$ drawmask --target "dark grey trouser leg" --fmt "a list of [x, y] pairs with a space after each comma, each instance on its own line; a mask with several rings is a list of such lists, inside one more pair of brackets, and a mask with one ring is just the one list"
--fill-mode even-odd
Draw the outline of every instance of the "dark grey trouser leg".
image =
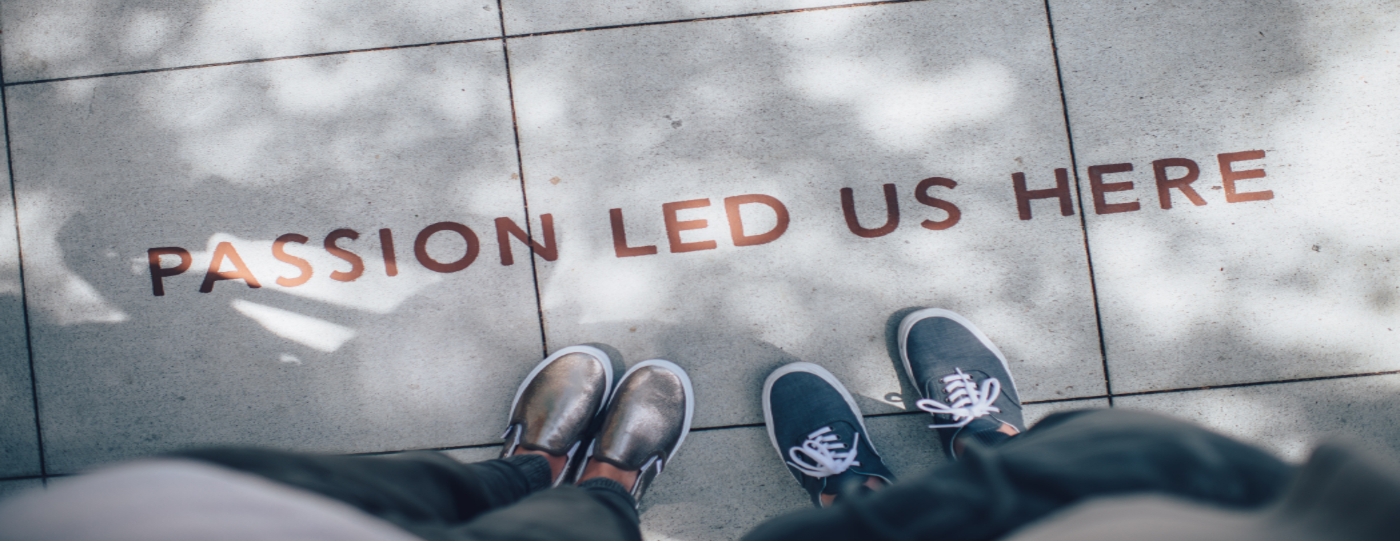
[[561, 487], [533, 494], [517, 504], [485, 514], [458, 529], [462, 539], [475, 539], [483, 541], [642, 541], [633, 498], [616, 482], [602, 478], [583, 482], [579, 487]]
[[745, 541], [828, 540], [912, 540], [969, 541], [994, 539], [1058, 510], [1091, 497], [1130, 494], [1161, 493], [1228, 508], [1253, 508], [1268, 503], [1280, 494], [1291, 477], [1293, 468], [1264, 451], [1188, 423], [1149, 413], [1118, 410], [1089, 410], [1052, 415], [1025, 433], [993, 448], [970, 444], [960, 462], [943, 465], [922, 476], [827, 509], [811, 509], [792, 513], [762, 524], [746, 536]]
[[[548, 463], [543, 457], [528, 455], [464, 465], [440, 453], [422, 452], [386, 457], [312, 455], [259, 449], [217, 448], [181, 452], [171, 456], [199, 460], [262, 477], [338, 500], [431, 541], [495, 539], [532, 539], [526, 530], [551, 523], [566, 526], [559, 531], [568, 534], [574, 525], [590, 524], [573, 535], [561, 535], [551, 538], [561, 541], [607, 539], [633, 541], [640, 538], [637, 516], [630, 496], [618, 486], [612, 491], [605, 483], [591, 482], [589, 487], [544, 490], [552, 480]], [[506, 532], [511, 521], [522, 524], [517, 537], [482, 537], [491, 532]], [[480, 534], [472, 532], [478, 522], [483, 523]], [[550, 503], [560, 501], [571, 502], [564, 506]], [[612, 537], [599, 537], [602, 530]], [[536, 496], [551, 495], [537, 501]]]

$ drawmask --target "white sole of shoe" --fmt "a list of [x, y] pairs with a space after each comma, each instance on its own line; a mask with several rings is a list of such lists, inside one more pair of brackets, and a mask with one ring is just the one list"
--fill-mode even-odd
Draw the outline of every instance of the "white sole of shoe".
[[869, 432], [865, 425], [863, 415], [853, 397], [841, 383], [828, 371], [819, 365], [806, 362], [796, 362], [782, 366], [769, 375], [764, 384], [762, 395], [762, 402], [766, 427], [771, 443], [785, 463], [789, 458], [778, 443], [774, 427], [771, 404], [771, 390], [775, 382], [784, 375], [799, 372], [811, 373], [821, 378], [837, 390], [851, 409], [855, 413], [862, 432], [867, 435], [866, 442], [875, 453], [879, 454], [869, 437]]
[[[899, 329], [899, 339], [898, 343], [901, 359], [910, 383], [916, 386], [916, 392], [922, 392], [917, 386], [911, 363], [909, 359], [906, 345], [909, 333], [914, 325], [920, 321], [935, 317], [942, 317], [958, 323], [969, 330], [972, 334], [1000, 360], [1007, 374], [1011, 388], [1016, 389], [1015, 382], [1005, 356], [990, 340], [985, 334], [970, 321], [956, 313], [945, 309], [935, 308], [928, 308], [916, 311], [906, 316], [901, 322]], [[1020, 397], [1018, 388], [1015, 396]]]

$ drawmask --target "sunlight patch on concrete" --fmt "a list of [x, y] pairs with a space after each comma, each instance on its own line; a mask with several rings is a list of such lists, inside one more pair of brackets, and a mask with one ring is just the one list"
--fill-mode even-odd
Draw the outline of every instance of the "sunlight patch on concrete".
[[570, 281], [577, 280], [576, 284], [566, 284], [556, 281], [554, 287], [571, 288], [583, 297], [579, 304], [583, 310], [578, 323], [583, 324], [644, 318], [659, 321], [668, 321], [663, 303], [671, 297], [663, 291], [672, 281], [667, 279], [652, 266], [629, 264], [629, 260], [613, 258], [611, 254], [594, 254], [594, 260], [588, 265], [581, 265]]
[[789, 82], [815, 99], [841, 103], [856, 110], [864, 127], [872, 136], [892, 149], [906, 151], [921, 148], [948, 130], [959, 129], [997, 118], [1014, 100], [1017, 83], [1014, 74], [1004, 66], [985, 59], [974, 59], [934, 79], [927, 79], [921, 71], [907, 66], [886, 66], [891, 62], [856, 56], [840, 57], [803, 58]]
[[121, 43], [125, 52], [136, 55], [145, 56], [155, 54], [166, 45], [175, 32], [176, 28], [175, 22], [165, 14], [155, 11], [143, 11], [133, 16], [126, 30], [126, 34]]
[[230, 305], [238, 312], [252, 319], [273, 334], [319, 351], [328, 353], [336, 351], [346, 342], [355, 337], [356, 332], [352, 329], [312, 317], [236, 298]]
[[19, 224], [24, 236], [23, 255], [29, 287], [47, 292], [41, 295], [30, 295], [29, 302], [61, 327], [89, 323], [118, 323], [128, 320], [129, 316], [119, 308], [107, 301], [99, 291], [68, 267], [63, 250], [58, 239], [59, 232], [71, 214], [77, 213], [78, 209], [61, 209], [47, 192], [19, 192], [19, 206], [25, 210], [20, 216]]
[[500, 33], [495, 1], [407, 0], [388, 2], [377, 0], [153, 0], [132, 3], [106, 0], [31, 0], [0, 3], [5, 23], [5, 76], [7, 81], [73, 76], [214, 63], [496, 36]]
[[311, 116], [344, 117], [347, 107], [364, 96], [381, 93], [379, 88], [405, 78], [400, 58], [388, 55], [367, 55], [356, 58], [356, 62], [319, 63], [315, 62], [290, 62], [272, 63], [267, 66], [270, 96], [284, 113]]

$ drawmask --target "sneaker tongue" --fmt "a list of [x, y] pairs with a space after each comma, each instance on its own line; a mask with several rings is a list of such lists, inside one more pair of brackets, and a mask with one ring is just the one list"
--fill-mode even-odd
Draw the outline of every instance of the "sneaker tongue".
[[[925, 387], [924, 392], [925, 396], [933, 397], [941, 400], [946, 399], [945, 392], [946, 383], [944, 382], [943, 378], [954, 374], [951, 373], [931, 378], [925, 382]], [[962, 369], [963, 373], [970, 376], [973, 383], [979, 385], [991, 376], [981, 370], [974, 370]]]
[[849, 422], [844, 420], [832, 421], [826, 425], [831, 429], [833, 433], [839, 436], [841, 443], [847, 444], [847, 448], [842, 449], [843, 452], [850, 449], [850, 446], [857, 432], [855, 427]]

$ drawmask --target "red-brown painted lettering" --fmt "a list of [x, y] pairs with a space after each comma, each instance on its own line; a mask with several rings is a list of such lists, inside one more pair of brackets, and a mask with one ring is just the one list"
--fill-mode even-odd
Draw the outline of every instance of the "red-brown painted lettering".
[[671, 253], [681, 253], [712, 249], [717, 248], [717, 242], [713, 240], [690, 242], [683, 242], [680, 235], [682, 231], [702, 229], [707, 227], [707, 220], [703, 219], [681, 221], [676, 217], [679, 210], [708, 207], [710, 203], [708, 199], [697, 199], [684, 201], [666, 203], [662, 204], [664, 221], [669, 242]]
[[622, 211], [619, 207], [609, 210], [615, 253], [618, 258], [651, 255], [658, 253], [656, 245], [650, 245], [633, 247], [629, 247], [627, 243]]
[[274, 281], [279, 285], [285, 287], [295, 287], [306, 283], [313, 275], [312, 266], [304, 259], [286, 253], [285, 245], [290, 242], [301, 244], [308, 242], [308, 237], [299, 234], [289, 233], [279, 237], [273, 242], [272, 251], [274, 257], [280, 261], [293, 265], [300, 270], [300, 274], [294, 278], [279, 277]]
[[329, 276], [334, 280], [344, 282], [350, 282], [361, 276], [364, 270], [363, 260], [358, 255], [338, 247], [335, 243], [341, 238], [358, 239], [359, 233], [349, 229], [338, 229], [328, 234], [323, 243], [324, 248], [329, 254], [351, 263], [352, 267], [349, 272], [333, 271]]
[[[790, 217], [787, 209], [777, 198], [762, 194], [748, 194], [725, 198], [724, 202], [733, 242], [735, 246], [753, 246], [769, 243], [780, 237], [788, 228], [790, 221]], [[745, 204], [759, 204], [767, 206], [775, 212], [776, 218], [776, 225], [770, 230], [763, 233], [751, 235], [745, 234], [740, 211], [740, 207]]]
[[1258, 178], [1262, 178], [1266, 176], [1264, 169], [1256, 169], [1240, 171], [1234, 171], [1231, 166], [1232, 162], [1264, 159], [1266, 151], [1260, 150], [1219, 154], [1218, 161], [1227, 203], [1271, 200], [1274, 193], [1270, 190], [1251, 192], [1237, 192], [1235, 181]]
[[[416, 258], [426, 268], [441, 273], [451, 273], [465, 269], [474, 261], [479, 252], [479, 239], [472, 230], [463, 224], [452, 222], [439, 222], [423, 229], [415, 239], [414, 248]], [[449, 263], [441, 263], [431, 257], [427, 252], [427, 243], [432, 235], [442, 231], [451, 231], [459, 234], [466, 243], [466, 251], [463, 257], [456, 261]]]
[[1129, 163], [1089, 166], [1088, 171], [1094, 203], [1095, 213], [1100, 215], [1136, 211], [1140, 209], [1140, 203], [1135, 200], [1130, 202], [1110, 204], [1106, 202], [1105, 192], [1131, 191], [1135, 185], [1130, 181], [1111, 183], [1103, 182], [1103, 175], [1133, 171], [1133, 166]]
[[514, 236], [536, 253], [548, 261], [556, 261], [558, 254], [552, 218], [552, 214], [544, 214], [540, 215], [544, 240], [544, 245], [537, 243], [521, 228], [509, 218], [505, 217], [496, 218], [495, 222], [500, 256], [502, 265], [508, 266], [515, 263], [509, 242], [510, 236]]
[[[189, 269], [192, 263], [192, 256], [187, 250], [177, 247], [163, 247], [161, 248], [153, 248], [148, 250], [148, 259], [154, 296], [164, 296], [163, 278], [178, 275]], [[160, 257], [163, 255], [173, 255], [179, 257], [180, 263], [174, 267], [165, 268], [161, 266]]]
[[[211, 258], [211, 262], [199, 291], [203, 293], [210, 293], [215, 282], [221, 280], [243, 279], [249, 288], [261, 288], [260, 284], [238, 254], [230, 242], [220, 242], [216, 247]], [[231, 272], [219, 270], [225, 258], [229, 260], [235, 270]]]
[[383, 228], [379, 230], [380, 243], [385, 267], [386, 275], [390, 277], [396, 276], [398, 273], [396, 261], [396, 255], [391, 230], [387, 228]]
[[1067, 169], [1055, 168], [1056, 187], [1052, 189], [1028, 190], [1024, 173], [1018, 172], [1012, 175], [1019, 216], [1021, 220], [1032, 220], [1032, 215], [1030, 201], [1038, 199], [1058, 198], [1062, 216], [1070, 216], [1074, 214], [1073, 202], [1070, 189]]
[[[1208, 204], [1190, 185], [1199, 178], [1199, 168], [1196, 162], [1183, 158], [1170, 158], [1152, 161], [1161, 209], [1172, 209], [1172, 203], [1170, 190], [1174, 188], [1180, 190], [1195, 206], [1202, 206]], [[1168, 179], [1168, 167], [1177, 167], [1186, 169], [1186, 173], [1181, 177], [1174, 179]]]
[[886, 235], [894, 231], [898, 226], [900, 217], [898, 205], [896, 188], [894, 184], [883, 184], [883, 190], [887, 211], [887, 216], [885, 224], [875, 229], [868, 229], [861, 226], [855, 211], [853, 189], [848, 187], [840, 190], [842, 209], [845, 220], [849, 230], [853, 233], [863, 238], [874, 238]]
[[960, 210], [953, 203], [930, 196], [927, 191], [934, 186], [938, 186], [954, 189], [958, 183], [950, 179], [937, 177], [923, 179], [916, 187], [915, 192], [916, 199], [921, 203], [945, 211], [949, 217], [939, 221], [925, 220], [920, 223], [922, 227], [932, 230], [946, 230], [957, 224], [960, 220]]

